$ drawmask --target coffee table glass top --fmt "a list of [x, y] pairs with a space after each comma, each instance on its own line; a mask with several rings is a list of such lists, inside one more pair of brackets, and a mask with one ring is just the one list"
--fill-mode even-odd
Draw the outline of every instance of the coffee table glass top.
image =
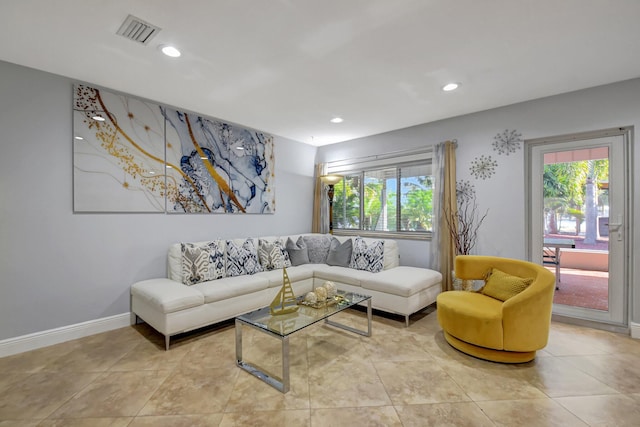
[[[337, 313], [367, 300], [372, 296], [363, 295], [350, 292], [338, 291], [337, 295], [344, 298], [335, 304], [319, 308], [315, 308], [299, 304], [299, 308], [296, 312], [288, 314], [275, 316], [270, 314], [270, 307], [265, 307], [255, 311], [247, 313], [237, 317], [236, 319], [253, 326], [278, 335], [284, 337], [331, 316]], [[298, 302], [302, 301], [304, 297], [299, 297]]]

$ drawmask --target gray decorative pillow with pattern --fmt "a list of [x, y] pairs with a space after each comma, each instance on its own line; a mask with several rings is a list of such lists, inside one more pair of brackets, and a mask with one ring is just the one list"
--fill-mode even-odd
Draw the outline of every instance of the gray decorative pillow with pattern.
[[372, 241], [369, 245], [359, 236], [354, 239], [351, 261], [349, 266], [355, 269], [373, 272], [381, 272], [384, 266], [384, 241], [378, 240]]
[[331, 240], [331, 235], [322, 235], [317, 235], [302, 236], [305, 244], [306, 244], [310, 263], [320, 264], [325, 263], [327, 258], [330, 246]]
[[182, 282], [186, 285], [193, 285], [197, 283], [213, 280], [225, 277], [224, 244], [222, 241], [213, 241], [202, 245], [196, 245], [192, 243], [181, 243], [182, 263]]
[[247, 238], [240, 247], [231, 240], [226, 240], [226, 273], [227, 277], [237, 276], [249, 274], [250, 275], [263, 271], [263, 270], [259, 262], [257, 251], [252, 238]]
[[286, 268], [292, 266], [288, 251], [285, 248], [285, 246], [281, 239], [276, 239], [273, 243], [263, 239], [259, 239], [258, 252], [260, 263], [264, 269], [270, 271], [270, 270]]

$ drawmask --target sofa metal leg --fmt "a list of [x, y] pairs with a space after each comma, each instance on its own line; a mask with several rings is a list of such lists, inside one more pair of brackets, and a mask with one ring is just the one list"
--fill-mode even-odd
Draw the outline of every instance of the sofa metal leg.
[[405, 315], [405, 323], [406, 327], [409, 327], [409, 315]]
[[165, 335], [165, 350], [167, 351], [169, 350], [170, 342], [170, 337], [169, 335]]

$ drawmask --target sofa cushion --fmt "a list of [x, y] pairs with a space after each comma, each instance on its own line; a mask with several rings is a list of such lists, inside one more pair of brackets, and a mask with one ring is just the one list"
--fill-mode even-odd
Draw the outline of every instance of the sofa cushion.
[[307, 235], [303, 236], [303, 240], [307, 247], [309, 259], [309, 262], [314, 264], [325, 263], [327, 258], [331, 241], [330, 236], [321, 234], [317, 234], [315, 235]]
[[363, 270], [376, 273], [382, 271], [384, 266], [384, 241], [380, 240], [373, 241], [368, 244], [359, 236], [355, 238], [353, 245], [352, 257], [349, 266], [354, 269]]
[[286, 248], [290, 258], [292, 266], [297, 266], [309, 263], [308, 249], [306, 245], [302, 236], [297, 238], [297, 242], [295, 242], [290, 238], [288, 238], [286, 244]]
[[[286, 269], [289, 280], [293, 283], [313, 278], [314, 272], [309, 266], [293, 266]], [[262, 277], [268, 280], [270, 288], [282, 286], [283, 280], [283, 269], [266, 271], [254, 275], [257, 277]]]
[[259, 262], [257, 251], [252, 238], [247, 238], [241, 245], [231, 240], [226, 240], [226, 269], [227, 277], [231, 277], [250, 274], [248, 275], [254, 274], [263, 270]]
[[166, 314], [183, 310], [198, 306], [203, 305], [205, 301], [203, 294], [195, 288], [197, 284], [193, 286], [185, 286], [181, 283], [165, 278], [160, 279], [153, 279], [136, 282], [131, 288], [131, 294], [145, 300], [154, 306], [158, 307], [159, 311]]
[[228, 277], [208, 282], [198, 283], [192, 287], [201, 292], [204, 297], [204, 302], [209, 303], [227, 299], [248, 294], [262, 290], [267, 289], [269, 284], [266, 278], [255, 275], [246, 275], [242, 276]]
[[181, 243], [182, 284], [191, 285], [201, 282], [213, 280], [221, 278], [225, 276], [224, 246], [224, 242], [213, 241], [202, 244]]
[[526, 278], [510, 275], [498, 269], [493, 268], [484, 286], [481, 291], [483, 294], [501, 301], [505, 301], [523, 291], [533, 282], [534, 278]]
[[259, 259], [263, 269], [268, 271], [276, 269], [281, 269], [285, 267], [290, 267], [291, 263], [289, 255], [282, 240], [278, 239], [271, 241], [263, 239], [259, 239], [258, 250]]
[[370, 279], [374, 274], [366, 271], [353, 269], [345, 267], [333, 266], [329, 266], [325, 264], [315, 264], [310, 266], [314, 269], [314, 277], [318, 279], [331, 281], [357, 286], [361, 286], [361, 283]]
[[331, 240], [330, 246], [326, 262], [328, 265], [335, 266], [349, 267], [352, 255], [352, 249], [353, 247], [351, 238], [341, 243], [339, 240], [334, 237]]
[[400, 266], [395, 268], [371, 275], [367, 280], [362, 282], [362, 288], [405, 297], [408, 297], [433, 286], [441, 286], [442, 278], [441, 273], [436, 271], [427, 269], [407, 266]]

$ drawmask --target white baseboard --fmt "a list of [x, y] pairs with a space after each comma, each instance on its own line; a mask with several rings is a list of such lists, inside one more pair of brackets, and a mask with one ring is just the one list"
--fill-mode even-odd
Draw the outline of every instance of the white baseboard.
[[7, 339], [0, 341], [0, 357], [4, 357], [40, 348], [88, 336], [128, 326], [132, 324], [132, 316], [130, 312], [62, 327], [12, 338]]
[[640, 324], [638, 323], [630, 322], [630, 326], [629, 324], [630, 329], [630, 333], [631, 337], [636, 339], [640, 339]]

